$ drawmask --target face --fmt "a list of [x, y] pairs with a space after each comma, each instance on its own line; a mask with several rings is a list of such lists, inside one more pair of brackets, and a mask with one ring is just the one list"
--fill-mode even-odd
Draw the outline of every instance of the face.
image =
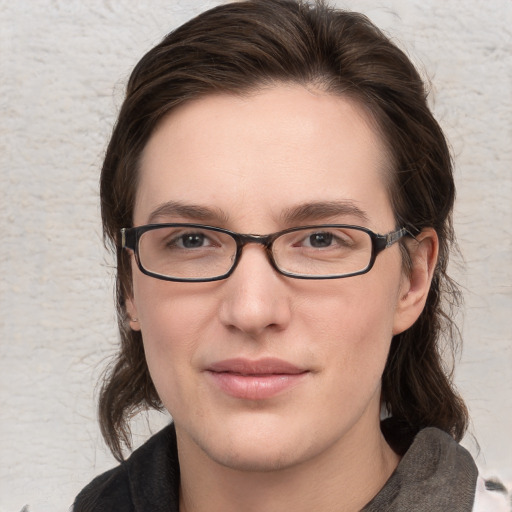
[[[364, 275], [336, 280], [300, 280], [281, 276], [271, 266], [261, 245], [247, 245], [237, 269], [227, 280], [207, 283], [180, 283], [163, 281], [141, 274], [133, 260], [133, 297], [127, 302], [128, 313], [139, 320], [131, 328], [141, 329], [148, 366], [160, 398], [174, 419], [181, 447], [215, 463], [238, 469], [263, 470], [293, 466], [364, 439], [379, 430], [380, 383], [392, 335], [405, 327], [400, 301], [408, 282], [402, 271], [400, 252], [396, 244], [379, 255], [372, 270]], [[338, 223], [361, 225], [383, 234], [396, 228], [386, 188], [386, 158], [382, 141], [359, 107], [347, 99], [300, 87], [281, 85], [243, 97], [225, 95], [211, 96], [183, 105], [163, 121], [149, 141], [143, 154], [134, 217], [134, 226], [162, 222], [197, 222], [221, 227], [242, 233], [266, 234], [299, 225]]]

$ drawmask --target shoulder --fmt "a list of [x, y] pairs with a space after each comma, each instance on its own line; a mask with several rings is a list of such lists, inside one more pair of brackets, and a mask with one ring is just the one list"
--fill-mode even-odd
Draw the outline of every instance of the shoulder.
[[153, 436], [127, 459], [118, 466], [100, 475], [90, 482], [77, 496], [73, 505], [73, 512], [115, 512], [120, 511], [127, 512], [143, 510], [147, 507], [154, 505], [153, 501], [160, 501], [164, 495], [171, 500], [179, 481], [177, 459], [176, 441], [174, 427], [170, 425]]
[[364, 508], [364, 512], [377, 512], [383, 510], [391, 510], [413, 512], [437, 511], [464, 512], [471, 512], [473, 508], [478, 471], [471, 455], [448, 434], [436, 428], [425, 428], [416, 434], [391, 477], [373, 500]]
[[79, 494], [75, 499], [72, 510], [74, 512], [90, 512], [94, 511], [103, 512], [108, 512], [118, 510], [122, 505], [127, 511], [132, 510], [130, 503], [132, 502], [128, 477], [125, 465], [121, 465], [100, 475], [91, 481]]
[[406, 472], [408, 478], [412, 476], [424, 488], [427, 480], [433, 484], [430, 488], [426, 496], [435, 493], [436, 497], [431, 499], [439, 501], [440, 506], [432, 510], [466, 510], [471, 510], [471, 512], [512, 512], [512, 494], [499, 479], [485, 479], [479, 473], [476, 465], [470, 453], [458, 443], [447, 433], [435, 428], [426, 428], [416, 436], [410, 448], [404, 457], [399, 467], [402, 471]]

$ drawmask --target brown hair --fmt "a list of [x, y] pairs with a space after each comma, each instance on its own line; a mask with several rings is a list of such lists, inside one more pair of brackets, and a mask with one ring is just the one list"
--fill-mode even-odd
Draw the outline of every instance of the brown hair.
[[458, 290], [446, 274], [449, 250], [454, 241], [451, 216], [455, 192], [450, 154], [442, 132], [427, 106], [427, 94], [422, 80], [407, 56], [363, 15], [334, 9], [320, 1], [312, 3], [292, 0], [248, 0], [219, 6], [203, 13], [168, 35], [136, 64], [128, 83], [126, 95], [106, 153], [101, 175], [101, 208], [105, 238], [112, 244], [117, 256], [117, 305], [121, 342], [119, 351], [104, 380], [99, 403], [100, 423], [104, 438], [115, 456], [121, 460], [123, 444], [130, 446], [129, 419], [142, 408], [162, 408], [147, 367], [140, 332], [131, 330], [126, 322], [125, 299], [131, 292], [131, 271], [129, 255], [119, 247], [119, 230], [132, 225], [139, 159], [142, 151], [158, 123], [179, 104], [215, 92], [238, 94], [277, 82], [289, 82], [320, 87], [324, 91], [353, 98], [371, 114], [387, 145], [391, 161], [390, 197], [397, 223], [415, 233], [432, 226], [439, 236], [440, 255], [426, 306], [415, 324], [408, 330], [394, 337], [382, 381], [382, 399], [392, 417], [393, 431], [413, 434], [423, 427], [435, 426], [450, 433], [459, 441], [467, 428], [467, 409], [452, 385], [451, 374], [443, 365], [441, 340], [443, 333], [451, 350], [455, 350], [457, 334], [446, 307], [458, 303]]

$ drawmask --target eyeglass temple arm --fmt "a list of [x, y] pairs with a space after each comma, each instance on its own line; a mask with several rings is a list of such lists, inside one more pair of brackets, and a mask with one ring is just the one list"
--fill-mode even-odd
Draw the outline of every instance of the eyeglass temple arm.
[[122, 228], [121, 231], [121, 247], [133, 250], [135, 250], [135, 234], [133, 230], [133, 229], [126, 228]]
[[404, 236], [410, 234], [408, 230], [406, 228], [402, 228], [398, 230], [387, 235], [386, 236], [386, 243], [385, 247], [387, 248], [394, 244], [395, 243]]

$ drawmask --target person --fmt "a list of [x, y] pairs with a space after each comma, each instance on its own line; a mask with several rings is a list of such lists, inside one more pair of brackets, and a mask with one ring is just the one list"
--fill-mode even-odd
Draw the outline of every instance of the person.
[[[362, 14], [334, 9], [320, 0], [246, 0], [213, 7], [170, 33], [135, 66], [106, 154], [101, 175], [101, 209], [105, 236], [117, 254], [117, 302], [121, 346], [101, 391], [99, 408], [101, 432], [120, 465], [95, 479], [75, 498], [74, 511], [359, 511], [476, 511], [483, 486], [471, 455], [458, 444], [467, 429], [468, 413], [441, 355], [458, 343], [449, 307], [458, 305], [459, 291], [447, 274], [448, 259], [455, 242], [451, 218], [455, 192], [450, 153], [443, 132], [428, 108], [426, 86], [405, 54]], [[167, 409], [173, 422], [124, 459], [123, 450], [130, 447], [129, 418], [143, 408]]]

